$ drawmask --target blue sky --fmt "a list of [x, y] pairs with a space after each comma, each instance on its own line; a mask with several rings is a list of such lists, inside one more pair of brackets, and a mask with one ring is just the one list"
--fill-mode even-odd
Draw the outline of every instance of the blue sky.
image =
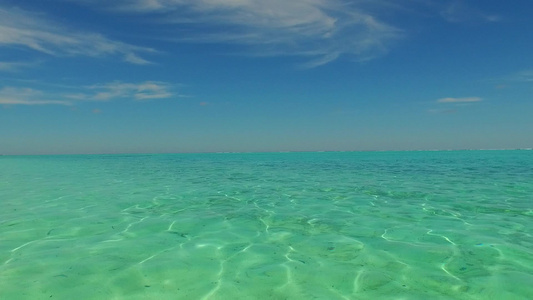
[[533, 38], [532, 1], [460, 0], [291, 0], [0, 0], [0, 154], [19, 154], [263, 151], [464, 149], [533, 148]]

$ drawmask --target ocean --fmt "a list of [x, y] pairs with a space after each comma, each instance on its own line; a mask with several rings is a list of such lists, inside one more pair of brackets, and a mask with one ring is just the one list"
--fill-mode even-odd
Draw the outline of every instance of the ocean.
[[326, 152], [98, 155], [0, 156], [0, 299], [422, 299], [533, 299], [533, 150], [502, 151]]

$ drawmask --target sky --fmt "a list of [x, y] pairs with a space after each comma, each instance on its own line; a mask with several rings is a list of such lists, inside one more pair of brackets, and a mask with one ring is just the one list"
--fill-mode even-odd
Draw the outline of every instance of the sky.
[[340, 151], [532, 148], [533, 141], [533, 1], [525, 0], [277, 0], [0, 0], [0, 154], [63, 154], [298, 151]]

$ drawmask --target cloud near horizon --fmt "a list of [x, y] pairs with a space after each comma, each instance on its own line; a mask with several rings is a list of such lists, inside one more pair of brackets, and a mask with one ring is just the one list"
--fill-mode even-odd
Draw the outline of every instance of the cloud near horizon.
[[436, 100], [436, 102], [441, 103], [464, 103], [481, 102], [482, 100], [482, 98], [478, 97], [466, 97], [460, 98], [446, 97], [448, 98], [443, 98]]
[[138, 101], [144, 101], [156, 99], [167, 99], [180, 96], [171, 92], [172, 87], [169, 83], [151, 81], [147, 81], [139, 83], [128, 83], [116, 81], [114, 82], [86, 87], [80, 89], [85, 92], [74, 94], [61, 91], [56, 91], [52, 93], [25, 87], [3, 87], [0, 91], [0, 104], [9, 105], [73, 105], [85, 102], [102, 102], [123, 99], [128, 99]]
[[87, 97], [89, 99], [96, 101], [106, 101], [121, 98], [129, 98], [140, 101], [154, 99], [163, 99], [172, 97], [174, 95], [169, 91], [170, 87], [169, 84], [161, 82], [147, 81], [140, 83], [128, 83], [117, 81], [101, 85], [95, 85], [88, 88], [96, 91], [96, 93]]
[[[40, 14], [33, 13], [15, 8], [7, 8], [0, 6], [0, 47], [22, 46], [28, 49], [54, 56], [86, 56], [93, 57], [116, 56], [121, 56], [124, 61], [134, 64], [144, 65], [151, 63], [139, 55], [138, 53], [155, 52], [154, 49], [136, 46], [118, 41], [112, 40], [99, 33], [82, 32], [69, 29], [65, 26], [49, 20], [45, 18]], [[15, 66], [13, 64], [3, 63], [4, 69]]]
[[3, 87], [0, 91], [0, 104], [7, 105], [67, 105], [72, 105], [71, 101], [51, 99], [47, 99], [44, 92], [30, 88], [10, 87]]

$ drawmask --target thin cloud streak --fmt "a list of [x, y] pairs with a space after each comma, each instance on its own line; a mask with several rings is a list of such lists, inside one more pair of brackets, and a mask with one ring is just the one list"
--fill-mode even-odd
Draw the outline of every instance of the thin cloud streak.
[[86, 100], [101, 101], [107, 101], [115, 99], [119, 99], [128, 98], [138, 100], [138, 101], [154, 99], [164, 99], [172, 97], [174, 95], [169, 91], [170, 87], [168, 84], [162, 82], [148, 81], [136, 84], [134, 83], [126, 83], [118, 81], [101, 85], [97, 85], [89, 87], [90, 89], [98, 91], [95, 94], [86, 96]]
[[512, 81], [525, 82], [533, 82], [533, 70], [526, 70], [519, 72], [513, 76], [511, 78]]
[[21, 69], [34, 66], [36, 63], [13, 62], [4, 62], [0, 61], [0, 71], [9, 72], [15, 72], [21, 70]]
[[[73, 105], [85, 102], [106, 102], [118, 100], [126, 100], [145, 101], [157, 99], [168, 99], [174, 97], [181, 97], [171, 92], [172, 87], [170, 84], [162, 82], [148, 81], [140, 83], [126, 83], [117, 81], [109, 83], [87, 87], [77, 88], [82, 92], [74, 93], [66, 93], [59, 91], [51, 92], [47, 92], [30, 88], [20, 87], [5, 87], [0, 90], [0, 104], [17, 105]], [[70, 90], [74, 87], [67, 87]]]
[[153, 49], [131, 45], [118, 41], [111, 40], [100, 34], [96, 33], [77, 32], [43, 18], [42, 16], [18, 9], [9, 9], [0, 7], [0, 47], [18, 46], [22, 46], [32, 50], [54, 56], [87, 56], [92, 57], [117, 56], [122, 56], [124, 61], [131, 63], [144, 65], [150, 62], [140, 57], [138, 53], [155, 52]]
[[478, 97], [473, 97], [455, 98], [450, 97], [446, 98], [442, 98], [437, 100], [436, 102], [441, 103], [467, 103], [478, 102], [482, 101], [482, 98]]
[[441, 11], [441, 16], [447, 21], [451, 23], [455, 23], [488, 22], [495, 22], [500, 21], [500, 17], [496, 15], [490, 15], [479, 10], [473, 7], [468, 6], [464, 1], [456, 0], [452, 2]]
[[27, 88], [9, 87], [5, 87], [0, 90], [0, 104], [9, 105], [65, 105], [69, 106], [73, 104], [70, 101], [46, 99], [44, 93], [35, 89]]

